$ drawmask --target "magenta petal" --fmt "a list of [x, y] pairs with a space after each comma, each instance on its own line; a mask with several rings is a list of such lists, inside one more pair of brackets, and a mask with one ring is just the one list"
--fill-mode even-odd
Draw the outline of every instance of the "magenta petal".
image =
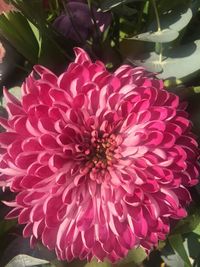
[[76, 61], [74, 62], [81, 64], [86, 61], [89, 61], [90, 59], [86, 52], [82, 49], [77, 47], [78, 48], [74, 48], [75, 56], [76, 54]]
[[135, 240], [135, 236], [131, 231], [129, 227], [127, 227], [127, 228], [123, 234], [123, 235], [118, 238], [119, 242], [119, 244], [122, 244], [122, 246], [129, 250], [130, 249], [133, 247], [134, 247], [136, 241]]
[[28, 223], [24, 228], [23, 231], [23, 235], [25, 238], [30, 237], [32, 233], [33, 225], [32, 223]]
[[145, 238], [147, 234], [148, 230], [147, 227], [147, 223], [145, 219], [144, 218], [140, 218], [142, 219], [138, 222], [134, 222], [134, 227], [136, 236], [140, 238]]
[[57, 229], [55, 228], [56, 229], [52, 228], [50, 229], [46, 227], [43, 232], [42, 237], [42, 241], [45, 246], [48, 246], [46, 247], [50, 250], [53, 250], [55, 247], [57, 233]]
[[21, 155], [20, 153], [16, 159], [16, 162], [17, 166], [21, 168], [22, 169], [27, 169], [32, 163], [36, 161], [37, 155], [35, 154], [25, 154], [21, 153]]
[[7, 214], [5, 218], [8, 219], [14, 219], [18, 217], [20, 213], [21, 209], [22, 208], [15, 208], [13, 209]]
[[4, 118], [0, 117], [0, 124], [4, 129], [9, 130], [10, 128], [9, 123], [8, 125], [8, 120]]
[[83, 237], [82, 238], [84, 242], [84, 245], [88, 248], [92, 248], [94, 244], [95, 240], [94, 226], [90, 226], [92, 227], [88, 229], [84, 232], [82, 232], [83, 234], [82, 233]]
[[106, 255], [106, 254], [100, 243], [97, 241], [96, 241], [95, 245], [94, 243], [93, 252], [94, 254], [98, 260], [103, 261]]
[[12, 116], [19, 115], [25, 115], [25, 112], [21, 106], [11, 103], [7, 103], [7, 109], [8, 113]]
[[80, 255], [82, 251], [84, 246], [83, 245], [81, 235], [81, 234], [80, 232], [76, 239], [73, 243], [72, 248], [72, 253], [75, 259], [76, 258], [80, 256], [78, 255]]
[[44, 221], [43, 220], [39, 220], [41, 221], [34, 222], [32, 231], [34, 236], [36, 239], [41, 238], [43, 232], [45, 227]]
[[55, 139], [54, 137], [53, 139], [53, 136], [49, 134], [43, 134], [40, 138], [40, 144], [45, 148], [50, 149], [54, 149], [58, 148], [58, 145]]
[[16, 141], [16, 139], [20, 136], [16, 133], [12, 132], [8, 132], [4, 133], [5, 132], [1, 133], [0, 134], [0, 142], [1, 146], [6, 147], [11, 144], [15, 141]]
[[70, 262], [74, 259], [74, 255], [72, 253], [71, 247], [70, 246], [66, 248], [66, 256], [62, 258], [64, 261], [65, 257], [69, 263]]
[[35, 204], [34, 209], [33, 207], [30, 213], [30, 220], [33, 222], [37, 222], [42, 220], [44, 216], [43, 206], [40, 204], [36, 205]]
[[29, 222], [30, 218], [30, 208], [26, 208], [28, 209], [23, 209], [20, 213], [18, 217], [18, 222], [21, 224], [25, 224]]

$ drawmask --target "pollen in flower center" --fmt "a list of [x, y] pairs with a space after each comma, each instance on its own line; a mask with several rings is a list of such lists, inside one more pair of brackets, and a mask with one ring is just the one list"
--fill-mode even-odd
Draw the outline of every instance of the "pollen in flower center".
[[86, 148], [84, 152], [85, 156], [85, 160], [86, 162], [81, 170], [81, 174], [85, 174], [92, 171], [94, 173], [101, 172], [106, 170], [108, 166], [111, 166], [116, 162], [117, 158], [117, 151], [118, 145], [116, 140], [116, 136], [113, 134], [102, 133], [97, 131], [93, 131], [91, 134], [90, 145]]

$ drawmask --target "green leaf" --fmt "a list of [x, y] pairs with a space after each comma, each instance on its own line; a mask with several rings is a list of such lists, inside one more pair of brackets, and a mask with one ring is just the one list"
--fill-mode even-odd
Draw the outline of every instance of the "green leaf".
[[[178, 14], [176, 12], [176, 18], [178, 18], [178, 20], [174, 22], [172, 22], [176, 19], [175, 18], [172, 10], [172, 14], [170, 18], [171, 18], [171, 22], [168, 16], [168, 19], [167, 17], [169, 28], [176, 31], [180, 31], [187, 26], [190, 21], [192, 18], [192, 11], [189, 7], [187, 10], [183, 11]], [[162, 26], [162, 22], [161, 20], [161, 24]]]
[[177, 79], [181, 79], [199, 70], [200, 70], [200, 40], [198, 40], [193, 43], [181, 46], [168, 53], [168, 59], [167, 57], [165, 61], [164, 59], [161, 65], [162, 65], [163, 71], [162, 73], [158, 75], [158, 78], [164, 79], [172, 77], [176, 77]]
[[[188, 216], [184, 219], [180, 220], [170, 234], [170, 236], [175, 234], [183, 234], [191, 232], [198, 233], [195, 231], [200, 231], [200, 212], [198, 208], [196, 209], [198, 210], [193, 211], [193, 213]], [[200, 232], [199, 233], [200, 235]]]
[[188, 233], [185, 239], [184, 245], [190, 257], [190, 260], [195, 259], [197, 258], [200, 253], [200, 236], [197, 234], [193, 233], [189, 233], [189, 235]]
[[[29, 1], [25, 0], [10, 0], [11, 3], [28, 19], [28, 23], [34, 37], [37, 43], [37, 54], [31, 62], [40, 64], [44, 65], [53, 70], [58, 70], [58, 68], [66, 63], [68, 57], [66, 48], [62, 49], [59, 44], [57, 36], [54, 35], [54, 31], [51, 27], [47, 25], [47, 20], [43, 5], [41, 0], [33, 0]], [[23, 24], [21, 28], [23, 31]], [[29, 53], [31, 56], [31, 51]], [[27, 58], [27, 54], [25, 57]]]
[[50, 265], [49, 261], [44, 260], [32, 257], [24, 254], [20, 254], [12, 259], [5, 267], [23, 267], [40, 266], [46, 266], [50, 267], [53, 265]]
[[161, 31], [151, 32], [146, 32], [127, 39], [132, 39], [140, 41], [155, 42], [155, 43], [159, 42], [160, 43], [165, 43], [170, 42], [174, 40], [178, 37], [179, 33], [176, 31], [169, 29], [165, 29]]
[[107, 262], [103, 262], [99, 263], [97, 261], [93, 260], [93, 261], [88, 263], [83, 267], [112, 267], [112, 265], [111, 264]]
[[181, 236], [181, 235], [177, 234], [179, 235], [174, 235], [170, 237], [169, 238], [169, 242], [171, 246], [173, 249], [185, 263], [185, 267], [192, 267], [192, 265], [189, 258], [187, 253], [185, 249], [183, 244], [183, 240]]
[[167, 242], [165, 247], [164, 247], [160, 253], [161, 253], [161, 257], [165, 263], [166, 263], [167, 267], [185, 267], [184, 264], [183, 260], [179, 257], [180, 256], [176, 254], [170, 245], [169, 242]]
[[38, 58], [39, 46], [36, 38], [28, 21], [21, 13], [17, 12], [11, 12], [9, 13], [0, 15], [0, 31], [3, 36], [16, 48], [16, 50], [32, 63], [36, 63]]
[[[192, 12], [191, 8], [184, 9], [180, 7], [180, 9], [171, 10], [162, 14], [160, 14], [160, 19], [161, 29], [170, 29], [178, 32], [182, 30], [182, 29], [186, 27], [192, 18]], [[151, 30], [157, 29], [157, 25], [156, 22], [152, 22], [154, 23], [148, 28]]]
[[163, 67], [160, 61], [159, 60], [159, 55], [154, 52], [150, 52], [149, 54], [145, 54], [143, 55], [138, 59], [127, 58], [128, 61], [134, 65], [138, 66], [142, 66], [146, 68], [147, 70], [151, 72], [155, 72], [157, 73], [162, 72], [163, 68]]
[[195, 233], [200, 236], [200, 222], [193, 231], [193, 233]]
[[9, 89], [9, 91], [10, 93], [20, 100], [22, 96], [21, 89], [21, 87], [20, 86], [16, 86]]
[[134, 265], [137, 265], [144, 261], [147, 256], [147, 255], [143, 248], [139, 247], [137, 248], [129, 251], [128, 256], [116, 265], [120, 267], [129, 263], [133, 264], [130, 266], [134, 267]]
[[61, 66], [65, 66], [67, 62], [67, 56], [66, 52], [68, 52], [69, 51], [62, 50], [56, 41], [51, 34], [51, 33], [47, 28], [46, 32], [42, 31], [41, 34], [41, 49], [38, 61], [39, 64], [46, 66], [52, 70], [54, 71], [58, 71]]
[[147, 255], [143, 249], [139, 247], [130, 251], [129, 252], [126, 258], [119, 262], [114, 265], [108, 262], [99, 263], [96, 261], [95, 260], [91, 262], [86, 264], [84, 267], [110, 267], [114, 266], [119, 267], [124, 267], [128, 266], [129, 263], [131, 263], [131, 267], [137, 266], [136, 265], [141, 263], [147, 256]]
[[[21, 87], [15, 86], [17, 87], [13, 87], [9, 89], [9, 92], [13, 95], [20, 100], [21, 98]], [[6, 105], [6, 101], [4, 97], [2, 97], [2, 106], [5, 107]]]
[[135, 65], [144, 66], [148, 70], [152, 72], [161, 72], [156, 76], [160, 79], [169, 79], [173, 78], [178, 79], [182, 79], [200, 70], [200, 40], [198, 40], [193, 43], [181, 46], [169, 51], [169, 52], [162, 56], [162, 62], [160, 56], [154, 52], [144, 55], [139, 59], [128, 59], [131, 63]]
[[200, 86], [196, 86], [198, 87], [193, 87], [194, 92], [196, 93], [200, 93]]
[[40, 55], [41, 49], [41, 38], [39, 30], [36, 26], [29, 21], [28, 21], [33, 33], [34, 34], [36, 39], [38, 43], [38, 49], [39, 47], [38, 51], [38, 55]]
[[41, 28], [45, 28], [46, 21], [45, 20], [46, 15], [44, 10], [42, 1], [40, 0], [33, 0], [29, 1], [25, 0], [10, 0], [11, 3], [15, 6], [17, 10], [20, 10], [25, 17], [38, 27]]
[[107, 11], [112, 9], [120, 5], [129, 3], [139, 1], [145, 1], [143, 0], [104, 0], [101, 5], [101, 9], [104, 11]]
[[57, 259], [53, 259], [55, 260], [51, 260], [50, 262], [52, 266], [52, 267], [56, 266], [54, 267], [85, 267], [85, 261], [75, 260], [71, 261], [73, 262], [61, 261]]
[[[184, 234], [184, 238], [182, 240], [182, 244], [188, 256], [190, 262], [193, 267], [195, 266], [198, 267], [193, 263], [197, 261], [196, 260], [200, 255], [200, 236], [192, 232], [186, 234]], [[164, 248], [161, 252], [161, 256], [165, 262], [167, 266], [172, 267], [184, 267], [188, 266], [187, 262], [185, 265], [185, 262], [183, 258], [179, 258], [181, 257], [176, 253], [174, 255], [174, 252], [172, 248], [169, 243], [168, 241], [166, 245]]]

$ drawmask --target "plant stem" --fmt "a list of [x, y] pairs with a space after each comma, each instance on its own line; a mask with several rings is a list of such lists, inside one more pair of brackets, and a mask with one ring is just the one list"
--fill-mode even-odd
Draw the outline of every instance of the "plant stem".
[[[158, 11], [155, 0], [152, 0], [152, 2], [156, 18], [157, 26], [157, 32], [161, 32], [162, 31], [161, 27], [160, 20], [159, 16]], [[159, 55], [159, 63], [162, 63], [162, 57], [163, 47], [162, 43], [158, 43], [160, 42], [156, 43], [155, 49], [156, 51]]]
[[159, 16], [158, 11], [155, 0], [152, 0], [152, 3], [153, 5], [156, 18], [158, 30], [156, 31], [161, 31], [161, 26]]
[[[92, 36], [93, 40], [94, 41], [99, 44], [100, 47], [101, 45], [101, 36], [99, 28], [97, 24], [96, 18], [94, 12], [94, 10], [91, 3], [91, 0], [87, 0], [89, 11], [90, 9], [91, 19], [93, 22], [96, 35], [95, 37], [94, 35]], [[94, 40], [95, 39], [97, 40]]]

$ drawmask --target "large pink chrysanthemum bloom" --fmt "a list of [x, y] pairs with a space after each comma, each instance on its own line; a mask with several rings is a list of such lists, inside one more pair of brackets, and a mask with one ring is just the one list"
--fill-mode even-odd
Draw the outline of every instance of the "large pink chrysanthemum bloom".
[[18, 100], [6, 90], [4, 94], [7, 101], [8, 120], [2, 118], [1, 123], [7, 131], [0, 134], [1, 154], [0, 169], [1, 173], [1, 186], [7, 186], [17, 195], [12, 203], [6, 203], [13, 208], [7, 218], [18, 218], [19, 224], [25, 224], [23, 235], [30, 238], [33, 245], [39, 239], [49, 250], [55, 250], [58, 258], [70, 260], [77, 258], [91, 260], [94, 256], [100, 261], [106, 259], [114, 262], [126, 256], [129, 250], [140, 245], [149, 250], [165, 237], [169, 230], [169, 218], [178, 219], [186, 216], [185, 206], [192, 200], [186, 187], [197, 184], [197, 144], [190, 131], [190, 125], [184, 106], [180, 104], [177, 96], [164, 90], [162, 82], [152, 77], [141, 68], [123, 65], [112, 74], [106, 70], [104, 64], [96, 60], [94, 64], [83, 50], [75, 48], [76, 56], [75, 62], [71, 63], [66, 71], [58, 77], [43, 66], [35, 66], [34, 71], [26, 80], [22, 87], [22, 101]]

